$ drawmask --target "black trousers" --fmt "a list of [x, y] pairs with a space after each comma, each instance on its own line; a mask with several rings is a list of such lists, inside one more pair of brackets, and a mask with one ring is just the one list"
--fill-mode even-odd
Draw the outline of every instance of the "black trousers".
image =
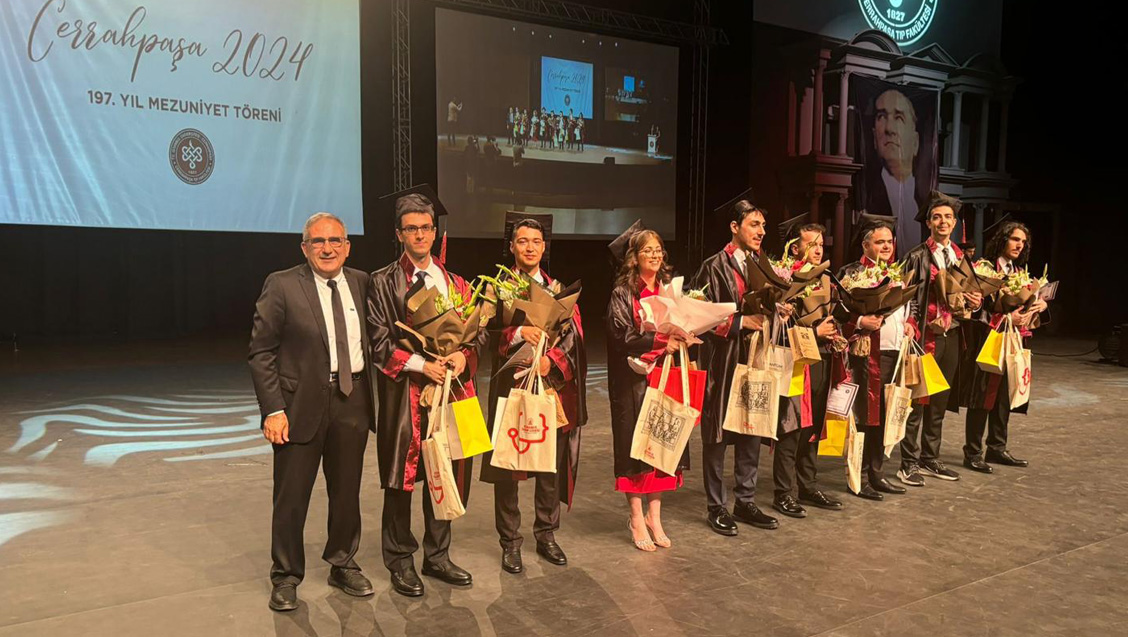
[[1003, 375], [993, 409], [968, 408], [965, 426], [965, 443], [963, 450], [965, 458], [978, 458], [982, 455], [984, 431], [986, 429], [986, 441], [988, 450], [1000, 453], [1006, 451], [1007, 445], [1010, 410], [1010, 400], [1006, 377]]
[[810, 493], [817, 490], [817, 473], [816, 462], [820, 435], [825, 418], [826, 406], [829, 390], [829, 365], [823, 362], [810, 366], [810, 378], [812, 398], [812, 414], [813, 426], [805, 429], [801, 428], [780, 436], [775, 446], [773, 465], [774, 497], [777, 499], [793, 492], [797, 481], [799, 493]]
[[[558, 488], [559, 474], [545, 473], [531, 473], [528, 480], [535, 483], [534, 507], [535, 513], [533, 529], [534, 537], [538, 543], [555, 541], [554, 534], [560, 527], [560, 503]], [[499, 535], [500, 543], [503, 549], [519, 549], [523, 543], [523, 537], [520, 532], [521, 516], [519, 505], [519, 486], [523, 481], [510, 479], [498, 478], [494, 483], [495, 525]], [[568, 471], [564, 465], [570, 436], [574, 432], [562, 433], [557, 429], [557, 463], [558, 471]]]
[[[952, 397], [953, 389], [929, 397], [929, 405], [914, 405], [906, 426], [906, 434], [900, 446], [902, 467], [924, 461], [933, 461], [938, 459], [940, 450], [943, 424], [948, 402]], [[961, 342], [959, 329], [955, 328], [944, 335], [936, 335], [934, 357], [941, 371], [950, 384], [955, 384], [955, 374], [959, 363]]]
[[436, 519], [428, 490], [426, 476], [421, 458], [418, 462], [417, 475], [424, 475], [424, 481], [416, 482], [414, 491], [389, 488], [384, 490], [384, 502], [382, 516], [382, 549], [384, 564], [389, 571], [397, 572], [413, 565], [413, 554], [420, 547], [411, 529], [411, 506], [413, 493], [418, 493], [423, 502], [424, 528], [423, 546], [424, 552], [424, 565], [438, 565], [448, 562], [451, 537], [451, 521]]
[[274, 446], [272, 541], [271, 551], [273, 563], [270, 575], [273, 584], [289, 581], [296, 584], [302, 581], [305, 573], [304, 528], [312, 490], [320, 465], [324, 474], [329, 501], [328, 538], [322, 557], [333, 566], [350, 569], [360, 569], [354, 560], [361, 538], [361, 521], [359, 497], [364, 455], [373, 413], [370, 396], [362, 381], [356, 383], [349, 397], [344, 397], [333, 383], [326, 412], [314, 437], [305, 444], [289, 443]]
[[869, 483], [877, 482], [884, 478], [884, 462], [885, 458], [884, 445], [886, 407], [884, 396], [884, 385], [892, 382], [894, 370], [899, 351], [882, 351], [879, 360], [880, 375], [882, 388], [880, 399], [879, 426], [867, 426], [860, 428], [865, 434], [863, 445], [863, 470]]
[[[817, 475], [815, 463], [818, 447], [820, 428], [811, 427], [795, 430], [779, 436], [775, 446], [773, 462], [774, 498], [778, 499], [785, 495], [792, 494], [797, 481], [799, 493], [810, 493], [817, 489]], [[814, 441], [809, 440], [814, 437]]]
[[762, 442], [760, 437], [725, 432], [721, 443], [703, 443], [702, 448], [704, 481], [708, 507], [725, 506], [727, 501], [727, 494], [723, 479], [726, 449], [730, 444], [734, 449], [734, 471], [735, 477], [734, 498], [739, 503], [753, 504], [754, 500], [758, 471], [759, 454]]

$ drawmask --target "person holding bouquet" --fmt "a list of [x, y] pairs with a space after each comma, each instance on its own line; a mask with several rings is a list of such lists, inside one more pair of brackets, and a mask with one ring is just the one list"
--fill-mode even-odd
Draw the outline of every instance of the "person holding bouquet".
[[[961, 340], [958, 322], [948, 299], [940, 298], [933, 284], [945, 269], [957, 268], [964, 255], [952, 240], [961, 201], [934, 190], [918, 213], [916, 220], [926, 224], [930, 232], [928, 239], [908, 252], [904, 261], [904, 271], [915, 275], [913, 280], [919, 283], [912, 314], [923, 335], [923, 349], [933, 356], [950, 387], [958, 387], [958, 373], [961, 354]], [[907, 423], [905, 436], [901, 443], [901, 466], [897, 477], [908, 486], [924, 486], [922, 473], [946, 481], [959, 480], [959, 474], [946, 466], [939, 458], [945, 410], [958, 411], [958, 400], [950, 400], [951, 390], [920, 398], [915, 402]], [[976, 291], [962, 294], [963, 308], [975, 313], [982, 304], [982, 295]]]
[[683, 333], [662, 334], [643, 330], [640, 300], [658, 294], [659, 286], [670, 282], [672, 275], [662, 240], [656, 232], [642, 229], [637, 223], [609, 246], [614, 257], [620, 264], [606, 314], [608, 365], [608, 384], [613, 438], [615, 490], [625, 495], [629, 505], [629, 529], [634, 546], [642, 551], [655, 551], [655, 546], [670, 547], [671, 542], [664, 529], [661, 517], [662, 493], [678, 489], [683, 483], [682, 470], [689, 468], [688, 451], [684, 453], [677, 472], [673, 476], [659, 471], [642, 461], [631, 458], [632, 440], [648, 384], [647, 375], [662, 356], [675, 354], [692, 337]]
[[[723, 323], [704, 336], [698, 357], [699, 365], [708, 372], [701, 418], [702, 453], [708, 524], [714, 532], [727, 536], [738, 535], [737, 520], [761, 529], [776, 529], [779, 520], [762, 512], [754, 502], [762, 438], [723, 430], [727, 403], [737, 366], [747, 360], [750, 334], [763, 330], [769, 319], [763, 315], [743, 315], [738, 311], [729, 322]], [[693, 278], [691, 287], [703, 290], [707, 300], [714, 302], [733, 302], [739, 306], [748, 288], [746, 277], [747, 259], [758, 259], [766, 227], [766, 213], [748, 200], [750, 188], [714, 211], [728, 219], [732, 239], [723, 249], [705, 260]], [[726, 450], [734, 446], [735, 502], [731, 514], [727, 508], [727, 494], [723, 479]]]
[[[857, 496], [880, 502], [886, 494], [904, 494], [906, 489], [890, 482], [884, 475], [884, 445], [886, 408], [884, 386], [893, 382], [896, 363], [905, 338], [913, 338], [918, 334], [911, 301], [885, 317], [877, 315], [852, 315], [843, 328], [844, 336], [870, 339], [869, 353], [865, 356], [849, 355], [850, 378], [861, 388], [853, 406], [857, 425], [865, 434], [862, 460], [863, 484]], [[862, 213], [855, 232], [854, 243], [860, 243], [863, 254], [860, 260], [845, 266], [839, 274], [839, 279], [864, 278], [877, 284], [886, 279], [900, 278], [901, 274], [891, 262], [895, 255], [895, 235], [896, 221], [895, 217]]]
[[[377, 379], [379, 402], [376, 433], [380, 476], [384, 495], [382, 522], [382, 543], [384, 564], [390, 572], [393, 590], [405, 596], [422, 596], [425, 587], [415, 571], [413, 556], [419, 545], [411, 530], [411, 501], [418, 484], [423, 483], [424, 557], [422, 573], [454, 585], [470, 585], [471, 574], [454, 564], [449, 557], [450, 521], [436, 519], [427, 490], [427, 479], [421, 459], [421, 444], [426, 435], [428, 417], [420, 400], [427, 385], [443, 384], [448, 368], [463, 385], [455, 399], [474, 396], [473, 378], [477, 368], [478, 353], [488, 337], [486, 330], [477, 330], [475, 341], [448, 355], [430, 359], [423, 353], [406, 350], [398, 323], [412, 325], [406, 301], [410, 291], [434, 288], [445, 301], [471, 298], [470, 285], [461, 277], [448, 271], [431, 253], [439, 215], [445, 212], [430, 186], [422, 185], [383, 198], [394, 201], [397, 238], [405, 250], [399, 259], [372, 273], [368, 299], [368, 330], [374, 366], [381, 372]], [[464, 502], [468, 499], [472, 460], [455, 460], [453, 470]]]
[[[483, 457], [481, 480], [493, 484], [495, 521], [502, 549], [501, 567], [510, 574], [524, 571], [520, 550], [524, 540], [520, 532], [521, 516], [518, 499], [518, 487], [521, 481], [535, 479], [535, 517], [533, 532], [537, 545], [537, 553], [553, 564], [565, 565], [568, 559], [554, 537], [560, 526], [560, 506], [562, 502], [571, 507], [577, 473], [581, 427], [587, 422], [586, 399], [586, 358], [579, 307], [575, 304], [571, 318], [555, 342], [550, 343], [545, 355], [535, 362], [535, 372], [543, 377], [559, 398], [568, 423], [556, 428], [556, 473], [528, 473], [512, 471], [492, 466], [489, 453]], [[506, 233], [508, 250], [514, 260], [514, 273], [521, 281], [509, 276], [499, 285], [513, 285], [515, 291], [522, 285], [539, 285], [556, 295], [564, 289], [560, 282], [551, 278], [543, 266], [550, 242], [551, 216], [544, 225], [531, 215], [507, 213]], [[530, 372], [526, 364], [504, 365], [510, 357], [519, 356], [523, 344], [535, 345], [541, 340], [543, 329], [528, 325], [504, 325], [502, 311], [497, 311], [490, 328], [498, 336], [493, 359], [494, 376], [490, 384], [488, 426], [493, 427], [499, 397], [505, 397], [519, 382], [518, 376]], [[497, 298], [500, 292], [495, 289], [492, 294]]]
[[[779, 413], [778, 437], [773, 457], [774, 509], [787, 516], [797, 518], [805, 517], [807, 513], [802, 504], [828, 510], [842, 510], [841, 502], [826, 495], [818, 488], [816, 462], [821, 431], [825, 418], [829, 387], [829, 344], [839, 333], [832, 317], [827, 316], [813, 327], [822, 360], [804, 368], [803, 394], [784, 399]], [[826, 229], [820, 224], [809, 222], [809, 214], [805, 213], [780, 224], [780, 234], [787, 247], [786, 259], [790, 270], [797, 272], [822, 263], [824, 255], [823, 239]], [[825, 275], [810, 287], [830, 286], [829, 277]], [[796, 299], [796, 312], [803, 310], [801, 301]], [[798, 502], [792, 494], [797, 492]]]
[[[984, 308], [977, 314], [979, 319], [968, 326], [969, 343], [964, 361], [965, 371], [960, 375], [964, 382], [961, 386], [961, 404], [968, 408], [965, 425], [964, 466], [980, 473], [993, 473], [992, 464], [1020, 467], [1028, 466], [1028, 461], [1014, 457], [1008, 449], [1008, 428], [1011, 409], [1005, 367], [1002, 374], [989, 373], [979, 368], [975, 361], [990, 330], [999, 328], [1008, 316], [1025, 341], [1030, 337], [1034, 318], [1047, 309], [1046, 301], [1037, 298], [1028, 308], [1020, 307], [1006, 314]], [[987, 231], [994, 230], [986, 246], [984, 260], [976, 264], [977, 272], [982, 268], [992, 269], [1002, 277], [1010, 277], [1027, 267], [1031, 248], [1031, 235], [1028, 227], [1017, 221], [1005, 219]], [[1021, 413], [1026, 413], [1028, 404], [1015, 409]], [[985, 455], [983, 446], [985, 429], [987, 447]]]

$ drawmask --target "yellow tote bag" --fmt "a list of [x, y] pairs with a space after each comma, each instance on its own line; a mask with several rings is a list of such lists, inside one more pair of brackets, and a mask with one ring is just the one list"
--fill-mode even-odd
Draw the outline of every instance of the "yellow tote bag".
[[846, 437], [849, 424], [846, 419], [840, 419], [828, 412], [825, 425], [827, 437], [819, 442], [818, 451], [818, 456], [828, 456], [841, 457], [844, 453]]
[[794, 363], [790, 378], [789, 385], [786, 393], [786, 397], [793, 397], [802, 396], [804, 389], [804, 382], [806, 365], [801, 363]]
[[1006, 320], [1006, 325], [1003, 333], [992, 329], [988, 334], [983, 346], [978, 355], [976, 361], [979, 368], [986, 372], [1001, 375], [1006, 371], [1006, 339], [1004, 335], [1010, 331], [1010, 320], [1009, 315]]
[[[927, 396], [931, 396], [949, 390], [950, 386], [939, 367], [933, 355], [922, 353], [920, 358], [921, 368], [921, 382], [912, 388], [912, 399], [918, 399]], [[919, 345], [914, 342], [913, 346], [919, 349]]]
[[455, 426], [448, 429], [452, 458], [457, 459], [469, 458], [493, 449], [480, 404], [476, 396], [450, 403]]

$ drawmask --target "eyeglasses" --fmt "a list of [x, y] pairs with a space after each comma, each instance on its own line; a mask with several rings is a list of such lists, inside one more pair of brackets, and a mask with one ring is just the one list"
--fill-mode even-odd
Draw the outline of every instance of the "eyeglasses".
[[535, 248], [543, 248], [544, 244], [543, 239], [534, 239], [522, 238], [514, 241], [515, 245], [521, 248], [524, 248], [530, 245]]
[[646, 248], [639, 251], [640, 255], [645, 257], [660, 256], [664, 254], [664, 250], [661, 248]]
[[409, 234], [413, 235], [418, 234], [428, 234], [432, 232], [436, 229], [434, 225], [429, 224], [422, 226], [405, 226], [399, 229], [402, 234]]
[[347, 239], [343, 237], [330, 237], [326, 238], [322, 237], [313, 237], [305, 241], [306, 244], [315, 249], [320, 249], [324, 247], [326, 243], [333, 248], [339, 248], [343, 246]]

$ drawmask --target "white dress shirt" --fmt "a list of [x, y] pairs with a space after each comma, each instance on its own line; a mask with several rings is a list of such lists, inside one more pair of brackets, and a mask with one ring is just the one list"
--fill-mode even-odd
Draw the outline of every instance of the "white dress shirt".
[[[932, 253], [933, 259], [939, 269], [945, 269], [956, 265], [959, 261], [953, 248], [953, 244], [950, 240], [947, 245], [943, 245], [936, 243]], [[944, 262], [944, 258], [941, 255], [942, 252], [946, 253], [947, 263]]]
[[1013, 264], [1010, 260], [1005, 257], [1000, 257], [997, 262], [997, 265], [1001, 272], [1007, 275], [1013, 274], [1015, 270]]
[[[342, 269], [334, 279], [337, 283], [338, 290], [340, 294], [344, 313], [350, 358], [350, 368], [353, 373], [359, 373], [365, 370], [364, 355], [360, 318], [346, 278]], [[328, 336], [331, 372], [338, 372], [335, 324], [333, 315], [332, 292], [328, 285], [328, 279], [315, 272], [315, 282]]]
[[905, 325], [909, 317], [909, 304], [906, 304], [886, 317], [880, 329], [880, 349], [883, 351], [896, 351], [900, 350], [904, 336]]
[[[428, 289], [437, 288], [443, 297], [449, 297], [449, 288], [442, 270], [438, 265], [434, 258], [429, 258], [427, 267], [422, 269], [414, 267], [408, 287], [412, 286], [420, 273], [424, 273], [424, 287]], [[420, 354], [412, 354], [405, 364], [404, 369], [409, 372], [422, 373], [425, 360]]]

